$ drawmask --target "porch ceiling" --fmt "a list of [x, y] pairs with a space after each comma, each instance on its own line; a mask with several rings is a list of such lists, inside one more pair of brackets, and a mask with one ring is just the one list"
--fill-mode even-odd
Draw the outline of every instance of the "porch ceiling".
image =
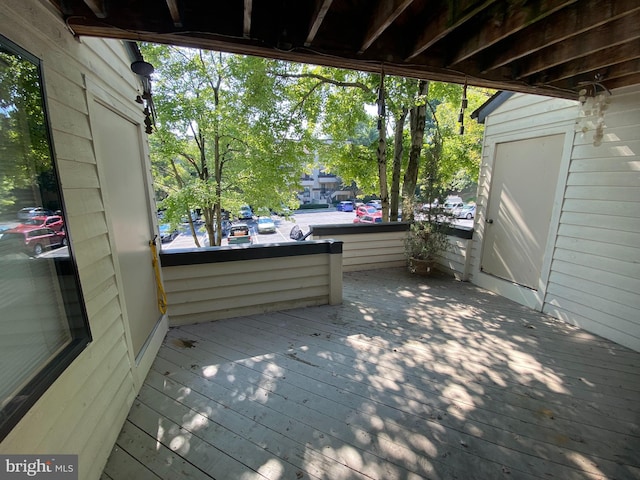
[[639, 354], [465, 283], [446, 278], [417, 278], [401, 268], [344, 274], [344, 304], [247, 316], [171, 329], [138, 396], [105, 469], [103, 479], [211, 478], [277, 480], [287, 479], [348, 480], [435, 478], [538, 480], [556, 478], [571, 480], [639, 479], [638, 455], [640, 400]]
[[222, 2], [187, 0], [49, 0], [60, 13], [71, 30], [77, 34], [196, 47], [345, 68], [379, 72], [383, 68], [386, 73], [448, 82], [473, 84], [492, 88], [573, 98], [582, 87], [598, 78], [609, 89], [640, 83], [640, 2], [633, 0], [379, 0], [334, 1], [330, 0], [230, 0]]

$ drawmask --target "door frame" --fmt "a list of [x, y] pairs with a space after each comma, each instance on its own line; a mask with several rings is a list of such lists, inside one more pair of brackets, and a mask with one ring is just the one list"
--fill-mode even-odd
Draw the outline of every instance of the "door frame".
[[[153, 193], [149, 151], [142, 121], [143, 117], [142, 111], [137, 109], [122, 102], [102, 85], [85, 76], [85, 84], [86, 100], [88, 107], [88, 122], [93, 135], [92, 119], [97, 115], [96, 109], [98, 105], [110, 110], [130, 122], [137, 127], [140, 149], [140, 166], [142, 170], [146, 201], [149, 212], [150, 225], [152, 229], [149, 233], [151, 240], [158, 230], [157, 217], [151, 213], [155, 211], [155, 197]], [[121, 301], [121, 311], [128, 356], [130, 361], [132, 376], [136, 392], [141, 388], [155, 358], [168, 329], [168, 315], [158, 313], [159, 317], [137, 355], [133, 346], [132, 336], [129, 318], [125, 303]], [[123, 285], [122, 272], [113, 235], [109, 234], [108, 238], [118, 291], [122, 297]], [[94, 147], [94, 152], [101, 195], [105, 204], [109, 203], [109, 192], [104, 188], [106, 177], [105, 167], [99, 159]], [[112, 213], [105, 207], [104, 212], [109, 233], [114, 232]], [[162, 282], [162, 271], [160, 277]]]
[[[478, 197], [478, 202], [474, 224], [474, 248], [475, 256], [472, 267], [472, 282], [477, 285], [535, 310], [542, 311], [549, 279], [554, 250], [566, 187], [575, 134], [572, 123], [558, 126], [524, 130], [487, 136], [483, 149], [481, 169], [479, 179], [479, 188], [484, 185], [484, 190]], [[496, 159], [496, 144], [531, 139], [559, 134], [564, 134], [563, 149], [555, 191], [548, 235], [543, 257], [540, 276], [538, 280], [538, 289], [534, 290], [483, 272], [481, 270], [482, 253], [484, 249], [485, 232], [488, 207], [491, 195], [492, 185], [492, 178], [491, 174], [494, 168]]]

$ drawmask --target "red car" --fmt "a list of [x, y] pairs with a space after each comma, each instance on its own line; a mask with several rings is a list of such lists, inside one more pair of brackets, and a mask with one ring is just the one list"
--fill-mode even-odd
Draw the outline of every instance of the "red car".
[[45, 228], [49, 228], [57, 232], [64, 231], [64, 221], [62, 217], [57, 215], [52, 216], [36, 216], [24, 221], [21, 225], [20, 225], [15, 229], [24, 230], [29, 230], [38, 227]]
[[18, 228], [10, 229], [3, 232], [0, 238], [0, 253], [14, 253], [23, 251], [30, 255], [38, 256], [46, 249], [51, 249], [67, 245], [66, 235], [64, 231], [57, 232], [49, 228], [34, 227], [30, 229]]
[[380, 216], [383, 214], [375, 208], [377, 207], [372, 206], [362, 205], [357, 207], [356, 212], [356, 216], [358, 217], [362, 217], [366, 215], [375, 216], [379, 215]]
[[380, 215], [364, 215], [361, 217], [356, 217], [353, 222], [354, 223], [382, 223], [382, 216]]

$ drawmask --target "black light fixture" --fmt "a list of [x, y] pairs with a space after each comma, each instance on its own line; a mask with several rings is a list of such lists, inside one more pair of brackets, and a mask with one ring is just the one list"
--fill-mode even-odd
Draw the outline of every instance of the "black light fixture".
[[138, 60], [131, 63], [131, 70], [135, 73], [141, 76], [146, 77], [150, 76], [154, 72], [154, 68], [152, 64], [143, 60]]
[[460, 124], [459, 134], [462, 135], [464, 134], [464, 112], [468, 105], [467, 94], [467, 80], [465, 77], [465, 83], [464, 83], [462, 99], [461, 106], [458, 118], [458, 121]]

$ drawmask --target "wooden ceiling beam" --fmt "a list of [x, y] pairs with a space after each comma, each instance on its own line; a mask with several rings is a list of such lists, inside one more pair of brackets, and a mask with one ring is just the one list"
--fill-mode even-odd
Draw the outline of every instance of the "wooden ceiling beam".
[[484, 2], [477, 4], [473, 1], [466, 1], [468, 5], [462, 4], [458, 12], [450, 12], [457, 5], [451, 1], [448, 8], [444, 8], [437, 14], [432, 19], [428, 24], [420, 28], [420, 35], [416, 40], [412, 51], [406, 60], [410, 61], [416, 57], [466, 22], [496, 1], [497, 0], [485, 0]]
[[[108, 26], [96, 25], [88, 25], [79, 20], [70, 23], [77, 35], [112, 38], [205, 49], [245, 55], [251, 55], [288, 61], [308, 63], [338, 68], [351, 69], [375, 73], [379, 73], [382, 66], [382, 62], [329, 55], [318, 55], [302, 50], [285, 51], [250, 43], [229, 42], [228, 38], [211, 36], [206, 37], [192, 36], [181, 34], [151, 32], [116, 29]], [[482, 78], [455, 71], [427, 66], [384, 63], [385, 74], [444, 82], [462, 84], [466, 81], [471, 85], [488, 88], [514, 91], [565, 98], [577, 98], [575, 91], [561, 91], [560, 89], [534, 86], [502, 78]]]
[[515, 77], [520, 80], [552, 67], [567, 63], [579, 58], [588, 56], [604, 49], [617, 46], [640, 38], [640, 9], [624, 16], [607, 24], [588, 31], [559, 43], [555, 44], [537, 52], [533, 55], [526, 58], [518, 64], [518, 73]]
[[611, 90], [624, 87], [631, 85], [640, 85], [640, 73], [635, 73], [624, 77], [620, 77], [610, 81], [605, 80], [602, 82], [607, 88]]
[[177, 0], [166, 0], [166, 3], [169, 9], [173, 24], [177, 28], [181, 28], [183, 25], [180, 15]]
[[96, 17], [102, 19], [107, 18], [108, 15], [106, 7], [105, 0], [83, 0], [85, 4], [89, 7]]
[[313, 42], [318, 31], [323, 22], [325, 17], [329, 10], [333, 1], [334, 0], [317, 0], [314, 12], [309, 29], [307, 37], [304, 43], [305, 47], [309, 47]]
[[379, 0], [375, 6], [373, 15], [366, 32], [362, 45], [357, 54], [361, 54], [369, 48], [395, 20], [414, 0]]
[[627, 63], [640, 58], [640, 39], [617, 46], [609, 47], [587, 56], [581, 57], [573, 61], [545, 71], [544, 72], [529, 79], [533, 84], [542, 83], [554, 83], [574, 77], [582, 77], [590, 74], [592, 78], [595, 73], [607, 71], [605, 78], [611, 78], [611, 66]]
[[448, 68], [466, 60], [502, 40], [532, 25], [557, 12], [563, 8], [576, 2], [578, 0], [541, 0], [534, 5], [529, 4], [521, 5], [517, 3], [510, 6], [508, 2], [505, 12], [505, 3], [501, 3], [491, 7], [482, 13], [483, 23], [476, 33], [465, 38], [460, 46], [447, 64]]
[[243, 38], [250, 38], [251, 32], [252, 10], [252, 0], [244, 0], [243, 17]]
[[636, 0], [618, 0], [614, 2], [607, 0], [598, 0], [588, 4], [580, 3], [567, 8], [535, 25], [520, 32], [510, 40], [509, 48], [499, 49], [491, 55], [487, 55], [491, 62], [485, 64], [482, 73], [504, 66], [514, 61], [536, 52], [548, 46], [580, 34], [640, 9], [640, 2]]

